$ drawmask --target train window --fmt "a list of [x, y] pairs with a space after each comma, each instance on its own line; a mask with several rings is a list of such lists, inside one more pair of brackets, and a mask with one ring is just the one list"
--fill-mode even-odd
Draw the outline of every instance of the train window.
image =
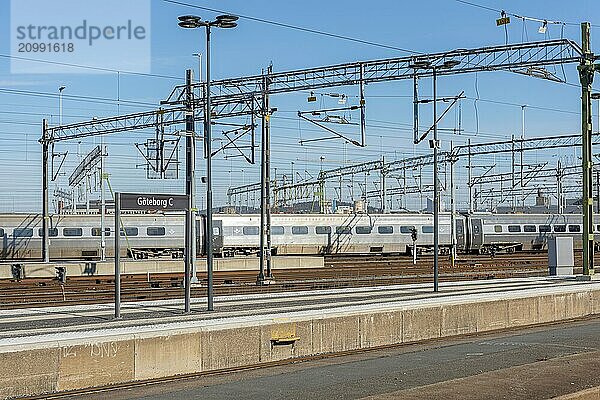
[[581, 226], [579, 225], [569, 225], [568, 228], [569, 232], [580, 232], [581, 230]]
[[495, 225], [494, 227], [494, 231], [497, 233], [501, 233], [502, 231], [502, 226], [500, 225]]
[[393, 234], [394, 231], [393, 226], [378, 226], [378, 233], [381, 234]]
[[549, 225], [539, 225], [539, 232], [551, 232], [551, 226]]
[[521, 232], [521, 226], [519, 225], [509, 225], [508, 227], [508, 231], [512, 233], [516, 233]]
[[351, 234], [352, 232], [352, 228], [349, 226], [337, 226], [336, 229], [336, 234]]
[[425, 225], [421, 227], [422, 233], [433, 233], [434, 231], [434, 230], [433, 226], [427, 225]]
[[308, 234], [308, 226], [293, 226], [292, 229], [292, 234], [297, 235], [301, 235]]
[[406, 234], [411, 234], [412, 230], [416, 228], [413, 226], [401, 226], [400, 228], [400, 232]]
[[33, 229], [31, 228], [16, 228], [14, 229], [13, 230], [13, 237], [32, 237], [33, 235]]
[[153, 226], [155, 227], [147, 227], [147, 236], [165, 236], [166, 232], [165, 227], [159, 227]]
[[63, 228], [63, 236], [68, 237], [78, 237], [83, 235], [83, 233], [82, 228]]
[[316, 226], [315, 230], [316, 234], [331, 234], [332, 230], [330, 226]]
[[283, 226], [272, 226], [271, 229], [271, 234], [274, 235], [283, 235], [285, 232], [285, 230]]
[[259, 235], [259, 227], [257, 226], [244, 226], [242, 229], [244, 235]]
[[[91, 235], [94, 236], [101, 236], [101, 228], [92, 228], [91, 231]], [[106, 227], [105, 228], [105, 236], [110, 236], [111, 232], [110, 233], [110, 228]]]
[[554, 225], [554, 232], [566, 232], [566, 225]]
[[[50, 228], [49, 227], [48, 232], [49, 237], [57, 237], [58, 235], [58, 229], [56, 228]], [[38, 230], [38, 234], [41, 238], [43, 235], [43, 230], [44, 229], [40, 228]]]
[[534, 225], [524, 225], [523, 230], [525, 232], [536, 232], [536, 226]]
[[126, 237], [134, 236], [138, 236], [138, 228], [136, 227], [125, 227], [125, 229], [120, 229], [120, 236], [128, 236]]
[[356, 233], [359, 234], [371, 234], [372, 230], [371, 226], [357, 226], [356, 229]]
[[600, 231], [600, 225], [597, 225], [596, 228], [597, 231]]
[[2, 238], [5, 234], [5, 230], [2, 228], [0, 228], [0, 236], [2, 236]]

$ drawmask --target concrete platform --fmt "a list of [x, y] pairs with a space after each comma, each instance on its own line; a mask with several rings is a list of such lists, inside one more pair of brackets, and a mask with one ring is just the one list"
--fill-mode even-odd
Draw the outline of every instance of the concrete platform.
[[[26, 278], [47, 278], [54, 277], [56, 273], [55, 267], [66, 267], [67, 276], [89, 276], [114, 275], [114, 261], [110, 260], [103, 262], [76, 262], [72, 261], [44, 263], [26, 261], [0, 264], [0, 279], [12, 279], [11, 265], [17, 263], [24, 265]], [[183, 272], [184, 267], [182, 259], [149, 259], [147, 260], [128, 260], [122, 261], [121, 268], [123, 274], [170, 273]], [[324, 257], [312, 256], [273, 256], [272, 261], [273, 268], [280, 269], [319, 268], [324, 267]], [[259, 258], [254, 256], [253, 257], [215, 258], [213, 266], [214, 271], [225, 271], [258, 270]], [[199, 258], [198, 263], [201, 271], [206, 260]]]
[[[407, 298], [354, 303], [350, 301], [335, 303], [327, 299], [311, 308], [293, 311], [283, 309], [265, 314], [228, 316], [216, 314], [211, 318], [189, 320], [180, 322], [146, 321], [146, 325], [123, 327], [98, 326], [77, 331], [68, 328], [51, 333], [32, 333], [0, 338], [0, 397], [33, 395], [67, 390], [254, 365], [301, 357], [398, 344], [568, 320], [600, 313], [600, 282], [536, 278], [528, 279], [441, 285], [441, 293], [423, 295], [424, 289]], [[349, 291], [339, 290], [338, 296], [344, 298]], [[482, 291], [480, 285], [487, 285], [490, 290]]]

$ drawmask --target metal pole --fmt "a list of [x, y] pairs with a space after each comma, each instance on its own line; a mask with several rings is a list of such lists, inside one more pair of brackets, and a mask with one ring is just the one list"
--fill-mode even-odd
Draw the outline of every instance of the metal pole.
[[62, 126], [63, 114], [63, 98], [62, 93], [64, 89], [65, 88], [61, 86], [59, 89], [59, 125]]
[[597, 204], [596, 211], [598, 213], [600, 213], [600, 171], [597, 171], [596, 174], [596, 200]]
[[435, 66], [433, 69], [433, 111], [434, 129], [433, 158], [434, 156], [433, 165], [434, 171], [433, 175], [434, 181], [434, 292], [439, 291], [439, 257], [438, 253], [439, 243], [439, 197], [438, 174], [438, 140], [437, 117], [437, 79]]
[[516, 211], [516, 207], [515, 186], [515, 148], [514, 135], [515, 134], [511, 135], [511, 169], [511, 178], [512, 182], [511, 189], [511, 205], [513, 213]]
[[413, 86], [414, 89], [413, 94], [413, 136], [414, 134], [413, 143], [417, 143], [419, 139], [419, 110], [418, 87], [418, 78], [416, 72], [413, 78]]
[[207, 241], [206, 243], [207, 253], [206, 257], [207, 261], [207, 284], [208, 288], [207, 293], [208, 311], [214, 311], [213, 274], [213, 226], [212, 203], [212, 159], [211, 114], [212, 112], [210, 87], [211, 89], [210, 48], [210, 43], [211, 27], [207, 24], [206, 29], [206, 97], [205, 101], [206, 105], [205, 132], [205, 145], [207, 157], [206, 168], [207, 181], [206, 210], [206, 233]]
[[264, 85], [265, 91], [264, 93], [266, 110], [267, 114], [265, 122], [266, 122], [265, 131], [266, 153], [265, 167], [266, 177], [265, 195], [266, 195], [265, 201], [266, 207], [265, 211], [266, 215], [266, 225], [265, 229], [266, 239], [266, 276], [268, 280], [273, 278], [272, 272], [271, 253], [272, 242], [271, 239], [271, 194], [270, 185], [271, 181], [270, 176], [270, 110], [268, 89], [269, 87], [269, 79], [268, 75], [272, 72], [272, 66], [267, 67], [267, 77], [264, 78]]
[[558, 214], [562, 214], [563, 212], [563, 206], [564, 200], [563, 202], [562, 187], [562, 176], [561, 163], [560, 158], [557, 162], [557, 210]]
[[416, 241], [413, 241], [413, 265], [416, 265], [417, 261], [417, 246]]
[[522, 125], [520, 145], [521, 149], [520, 154], [520, 187], [522, 207], [522, 212], [525, 212], [525, 204], [524, 183], [523, 169], [524, 167], [524, 153], [523, 148], [525, 136], [525, 109], [526, 105], [522, 105]]
[[380, 171], [381, 177], [381, 209], [383, 214], [387, 213], [386, 202], [386, 195], [387, 190], [386, 183], [385, 162], [385, 156], [382, 156], [382, 167]]
[[186, 70], [186, 194], [188, 197], [188, 205], [185, 214], [185, 251], [184, 274], [184, 312], [190, 312], [191, 294], [191, 273], [193, 260], [193, 256], [192, 252], [193, 248], [192, 243], [194, 241], [193, 230], [194, 220], [193, 215], [194, 193], [193, 183], [194, 161], [194, 151], [193, 151], [195, 130], [194, 123], [193, 97], [192, 86], [192, 69]]
[[[195, 166], [196, 158], [196, 134], [192, 136], [191, 160], [192, 164], [191, 169], [191, 189], [192, 197], [189, 201], [189, 205], [192, 209], [192, 213], [191, 238], [192, 236], [190, 253], [191, 261], [191, 270], [190, 283], [199, 283], [197, 273], [197, 234], [196, 229], [197, 227], [196, 218], [198, 214], [198, 208], [196, 202], [196, 181], [195, 174], [196, 170]], [[192, 108], [192, 118], [190, 121], [186, 120], [186, 131], [189, 127], [195, 133], [195, 126], [194, 119], [195, 111], [192, 100], [191, 110]], [[201, 65], [202, 59], [202, 55], [197, 52], [199, 73], [198, 82], [202, 84], [202, 69]], [[161, 116], [161, 128], [165, 129], [162, 125], [162, 113]], [[193, 101], [193, 90], [191, 90], [191, 96]]]
[[49, 225], [48, 227], [49, 219], [49, 191], [48, 187], [49, 183], [48, 168], [48, 159], [49, 147], [47, 134], [48, 124], [46, 119], [43, 119], [42, 134], [42, 209], [42, 258], [44, 262], [49, 263]]
[[457, 244], [456, 235], [455, 219], [456, 211], [455, 190], [454, 175], [454, 168], [455, 160], [453, 155], [453, 143], [451, 140], [450, 145], [450, 152], [451, 156], [450, 163], [450, 175], [451, 197], [451, 239], [452, 243], [451, 248], [451, 267], [454, 268], [455, 266], [456, 255], [457, 253], [456, 248]]
[[592, 176], [593, 170], [592, 147], [592, 131], [591, 92], [595, 69], [593, 62], [595, 55], [591, 52], [590, 41], [590, 25], [587, 21], [581, 24], [582, 38], [582, 48], [583, 56], [580, 64], [578, 67], [582, 91], [582, 158], [583, 180], [582, 206], [583, 210], [583, 275], [594, 275], [594, 248], [593, 225], [593, 199]]
[[365, 108], [366, 104], [365, 97], [364, 69], [364, 65], [360, 63], [360, 114], [361, 122], [360, 120], [361, 132], [361, 146], [364, 147], [366, 146], [366, 112]]
[[472, 214], [474, 210], [473, 207], [473, 189], [471, 181], [472, 179], [472, 175], [471, 154], [471, 142], [469, 137], [468, 142], [468, 172], [468, 179], [469, 201], [469, 213]]
[[259, 273], [257, 277], [257, 283], [262, 284], [265, 278], [264, 270], [265, 264], [265, 236], [266, 220], [267, 198], [267, 185], [270, 183], [267, 181], [268, 155], [268, 145], [267, 141], [268, 130], [267, 125], [268, 101], [266, 93], [266, 77], [263, 75], [262, 100], [261, 143], [261, 203], [260, 208], [261, 214], [260, 218], [259, 259]]
[[101, 207], [101, 211], [100, 215], [101, 219], [101, 261], [105, 261], [106, 257], [106, 250], [105, 219], [105, 203], [104, 180], [104, 164], [105, 146], [101, 143], [100, 168], [100, 181]]
[[114, 220], [115, 224], [114, 229], [114, 252], [115, 250], [114, 261], [115, 297], [115, 308], [114, 313], [115, 319], [121, 318], [120, 308], [121, 306], [121, 287], [120, 264], [120, 193], [115, 191], [115, 215]]

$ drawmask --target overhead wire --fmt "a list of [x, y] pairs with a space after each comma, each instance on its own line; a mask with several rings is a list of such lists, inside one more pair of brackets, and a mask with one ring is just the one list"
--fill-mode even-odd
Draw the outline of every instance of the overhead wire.
[[300, 26], [290, 24], [242, 14], [237, 13], [233, 13], [229, 11], [207, 7], [175, 0], [161, 0], [164, 2], [202, 10], [216, 13], [229, 14], [234, 14], [240, 18], [248, 20], [271, 25], [309, 33], [317, 35], [329, 37], [353, 42], [367, 45], [414, 54], [422, 54], [424, 53], [409, 49], [362, 39], [353, 37]]
[[166, 75], [149, 73], [138, 72], [121, 70], [103, 67], [100, 67], [88, 65], [53, 61], [12, 55], [0, 53], [0, 58], [12, 59], [55, 65], [92, 70], [102, 72], [108, 72], [129, 75], [176, 80], [182, 80], [182, 77], [178, 77]]
[[[504, 10], [499, 9], [477, 3], [472, 1], [462, 0], [454, 0], [459, 3], [497, 13], [501, 13], [503, 12], [508, 15], [519, 19], [542, 23], [546, 22], [547, 24], [560, 25], [578, 26], [581, 24], [574, 22], [562, 21], [554, 20], [543, 18], [526, 16]], [[596, 24], [591, 24], [591, 26], [596, 27], [600, 27], [600, 25]]]

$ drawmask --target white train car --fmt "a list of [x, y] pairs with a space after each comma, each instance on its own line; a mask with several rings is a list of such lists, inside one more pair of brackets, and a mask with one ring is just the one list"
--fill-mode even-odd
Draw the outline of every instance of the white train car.
[[[414, 227], [417, 232], [417, 247], [420, 252], [432, 250], [433, 246], [433, 214], [352, 214], [348, 215], [332, 214], [272, 214], [271, 223], [272, 253], [277, 254], [324, 254], [405, 253], [410, 252], [413, 245], [411, 232]], [[259, 249], [260, 215], [229, 215], [221, 214], [214, 216], [215, 224], [215, 233], [221, 236], [216, 240], [222, 244], [219, 248], [221, 254], [225, 256], [256, 253]], [[440, 217], [440, 245], [442, 253], [447, 253], [451, 243], [450, 214], [442, 213]]]
[[[168, 253], [180, 256], [183, 252], [184, 220], [182, 215], [145, 214], [122, 215], [121, 243], [122, 255], [142, 257]], [[100, 214], [95, 215], [54, 215], [50, 217], [49, 225], [50, 259], [82, 258], [93, 259], [100, 257], [101, 241]], [[41, 215], [37, 214], [0, 214], [0, 259], [29, 259], [41, 257], [42, 231]], [[105, 223], [106, 245], [106, 254], [110, 257], [114, 257], [114, 215], [106, 215]]]
[[[508, 252], [547, 249], [547, 242], [550, 237], [569, 237], [573, 239], [574, 249], [582, 249], [582, 234], [583, 230], [581, 214], [504, 214], [476, 213], [468, 216], [469, 241], [467, 245], [467, 252], [485, 254], [500, 252]], [[594, 216], [594, 232], [598, 232], [600, 227], [600, 217]]]

